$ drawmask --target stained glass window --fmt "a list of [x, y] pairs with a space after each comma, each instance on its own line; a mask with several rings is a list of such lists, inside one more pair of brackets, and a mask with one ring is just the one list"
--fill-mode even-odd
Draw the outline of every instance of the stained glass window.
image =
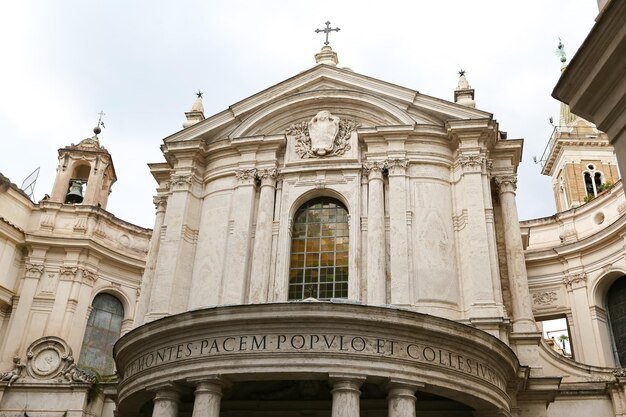
[[113, 345], [119, 338], [121, 333], [121, 329], [124, 312], [121, 302], [115, 297], [109, 294], [103, 293], [97, 295], [94, 299], [89, 317], [81, 350], [79, 362], [81, 366], [91, 368], [104, 375], [114, 373], [113, 349]]
[[329, 198], [317, 198], [304, 204], [295, 214], [292, 237], [292, 248], [290, 264], [289, 300], [299, 300], [311, 297], [321, 300], [325, 300], [333, 298], [348, 298], [348, 257], [349, 245], [348, 222], [348, 213], [344, 206], [337, 200]]

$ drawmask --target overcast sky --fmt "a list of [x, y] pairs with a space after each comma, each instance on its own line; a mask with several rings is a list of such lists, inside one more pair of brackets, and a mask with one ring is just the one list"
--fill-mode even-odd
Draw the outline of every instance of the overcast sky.
[[34, 194], [38, 200], [51, 190], [57, 164], [57, 149], [91, 136], [100, 110], [106, 113], [100, 141], [112, 154], [118, 178], [107, 209], [120, 218], [145, 227], [152, 227], [155, 184], [145, 163], [163, 161], [159, 147], [163, 138], [179, 130], [199, 88], [203, 91], [206, 117], [314, 65], [314, 56], [323, 44], [323, 35], [313, 32], [329, 20], [342, 31], [331, 34], [331, 45], [338, 54], [341, 67], [451, 101], [460, 68], [467, 70], [467, 78], [476, 92], [477, 108], [491, 112], [511, 138], [525, 138], [524, 153], [518, 180], [518, 205], [521, 219], [548, 216], [555, 212], [549, 177], [541, 176], [531, 156], [541, 156], [552, 129], [547, 119], [551, 116], [558, 120], [558, 104], [550, 95], [560, 73], [560, 63], [554, 53], [560, 35], [571, 58], [591, 28], [598, 11], [595, 0], [391, 1], [155, 1], [4, 1], [0, 6], [0, 172], [19, 185], [38, 165], [42, 169]]

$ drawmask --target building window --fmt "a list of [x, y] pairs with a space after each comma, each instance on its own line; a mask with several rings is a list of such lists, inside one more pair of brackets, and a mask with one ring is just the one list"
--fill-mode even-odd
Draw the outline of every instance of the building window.
[[621, 366], [626, 366], [626, 277], [623, 276], [613, 283], [608, 292], [607, 301], [607, 306], [613, 338], [615, 345], [615, 354]]
[[590, 164], [586, 167], [592, 171], [584, 171], [584, 177], [585, 189], [587, 194], [585, 202], [595, 197], [607, 187], [607, 185], [604, 185], [603, 176], [601, 172], [595, 170], [595, 166], [592, 164]]
[[93, 369], [102, 374], [110, 374], [114, 373], [113, 346], [120, 336], [124, 310], [121, 302], [115, 297], [109, 294], [102, 293], [97, 295], [94, 299], [89, 317], [81, 350], [79, 365]]
[[295, 214], [292, 235], [292, 246], [290, 267], [289, 300], [299, 300], [311, 297], [322, 300], [327, 300], [333, 298], [348, 298], [348, 254], [349, 244], [348, 221], [348, 213], [345, 207], [337, 200], [330, 198], [319, 198], [309, 201], [299, 208]]
[[542, 332], [544, 338], [547, 344], [554, 350], [563, 356], [572, 357], [571, 341], [569, 329], [566, 318], [564, 316], [559, 318], [555, 318], [543, 320], [539, 319], [538, 318], [537, 323]]

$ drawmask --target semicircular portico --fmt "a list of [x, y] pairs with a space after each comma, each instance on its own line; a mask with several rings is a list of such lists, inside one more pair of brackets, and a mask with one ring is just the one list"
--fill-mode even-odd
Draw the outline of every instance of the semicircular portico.
[[510, 410], [510, 400], [506, 388], [516, 377], [519, 364], [514, 354], [504, 343], [482, 331], [451, 321], [427, 315], [387, 308], [322, 302], [285, 303], [219, 307], [193, 311], [165, 318], [145, 325], [122, 337], [115, 347], [115, 356], [121, 380], [119, 388], [120, 409], [125, 414], [133, 414], [163, 386], [177, 386], [176, 390], [193, 392], [194, 382], [216, 378], [228, 384], [244, 381], [283, 380], [348, 380], [384, 387], [391, 383], [460, 401], [476, 410]]

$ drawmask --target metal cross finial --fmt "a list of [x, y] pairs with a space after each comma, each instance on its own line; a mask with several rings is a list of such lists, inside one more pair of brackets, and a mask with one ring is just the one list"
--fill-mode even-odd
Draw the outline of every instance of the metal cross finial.
[[326, 28], [322, 29], [316, 29], [315, 32], [318, 33], [322, 32], [325, 33], [326, 37], [324, 44], [327, 45], [329, 44], [328, 37], [330, 32], [335, 31], [339, 32], [340, 28], [330, 28], [330, 21], [326, 21], [328, 22], [325, 22], [326, 26]]
[[97, 124], [98, 128], [100, 126], [105, 127], [103, 122], [102, 121], [102, 117], [106, 115], [103, 111], [101, 111], [97, 114], [99, 115], [99, 119]]

